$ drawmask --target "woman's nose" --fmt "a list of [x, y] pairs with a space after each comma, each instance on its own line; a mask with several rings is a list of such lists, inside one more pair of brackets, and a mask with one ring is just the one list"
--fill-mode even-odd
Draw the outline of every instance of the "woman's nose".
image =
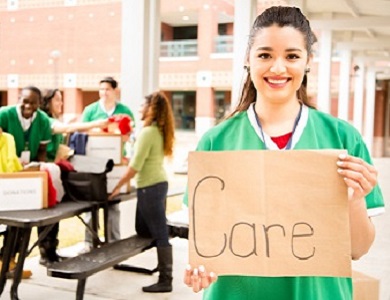
[[270, 69], [271, 72], [277, 74], [281, 74], [285, 72], [286, 72], [286, 68], [284, 63], [282, 59], [276, 59]]

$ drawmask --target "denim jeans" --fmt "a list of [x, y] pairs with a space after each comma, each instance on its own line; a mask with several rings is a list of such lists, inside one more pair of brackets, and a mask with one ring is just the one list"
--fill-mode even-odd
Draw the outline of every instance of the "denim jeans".
[[137, 189], [137, 197], [136, 220], [136, 231], [138, 235], [145, 237], [150, 237], [154, 239], [157, 247], [165, 247], [170, 245], [169, 241], [168, 230], [166, 219], [166, 199], [168, 188], [168, 182], [162, 182], [157, 184], [150, 186]]

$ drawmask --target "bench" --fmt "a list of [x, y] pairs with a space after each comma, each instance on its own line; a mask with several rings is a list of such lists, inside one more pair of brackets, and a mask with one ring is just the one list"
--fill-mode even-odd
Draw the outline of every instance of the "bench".
[[[154, 247], [153, 240], [150, 238], [144, 238], [137, 235], [132, 235], [134, 236], [110, 243], [107, 243], [100, 247], [92, 249], [91, 252], [79, 255], [61, 262], [55, 263], [47, 268], [47, 275], [54, 277], [68, 279], [78, 279], [76, 294], [76, 300], [83, 300], [86, 282], [88, 277], [98, 272], [106, 269], [110, 267], [120, 270], [140, 272], [148, 274], [152, 274], [158, 269], [150, 270], [124, 265], [118, 265], [118, 263], [143, 252], [148, 249]], [[184, 189], [173, 189], [168, 191], [167, 198], [184, 194]], [[134, 199], [135, 198], [124, 195], [117, 201], [122, 201]], [[170, 234], [171, 234], [173, 225], [168, 225]]]
[[76, 300], [82, 300], [84, 296], [85, 285], [87, 277], [112, 266], [131, 257], [141, 253], [150, 247], [152, 243], [152, 239], [144, 238], [135, 235], [128, 238], [104, 245], [102, 247], [93, 249], [92, 251], [58, 263], [55, 263], [46, 269], [49, 276], [67, 279], [77, 279], [78, 281], [76, 295]]

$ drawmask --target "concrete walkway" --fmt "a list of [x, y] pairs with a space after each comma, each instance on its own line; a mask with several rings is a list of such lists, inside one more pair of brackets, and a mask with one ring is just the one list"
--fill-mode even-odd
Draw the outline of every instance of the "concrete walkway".
[[[195, 294], [181, 282], [187, 261], [188, 240], [176, 238], [172, 240], [174, 252], [174, 279], [173, 283], [174, 289], [172, 293], [162, 294], [146, 294], [141, 291], [141, 287], [157, 281], [157, 274], [151, 276], [147, 275], [136, 274], [108, 269], [92, 276], [87, 281], [84, 300], [111, 300], [134, 299], [155, 300], [159, 299], [182, 300], [193, 300], [202, 298], [201, 293]], [[386, 214], [373, 219], [377, 230], [377, 236], [371, 251], [359, 261], [353, 263], [353, 269], [366, 273], [381, 280], [380, 300], [390, 300], [390, 218]], [[46, 275], [46, 269], [39, 265], [37, 256], [26, 259], [26, 267], [32, 269], [34, 275], [31, 279], [23, 281], [19, 287], [19, 297], [23, 300], [34, 300], [49, 299], [64, 300], [75, 299], [76, 281], [52, 278]], [[380, 183], [385, 197], [388, 211], [390, 206], [390, 159], [376, 159], [375, 163], [380, 173]], [[194, 149], [196, 143], [192, 133], [181, 133], [182, 144], [177, 144], [181, 152], [174, 155], [179, 158], [172, 163], [172, 171], [177, 167], [181, 167], [186, 151]], [[131, 264], [145, 267], [154, 268], [157, 262], [155, 248], [126, 261]], [[9, 281], [1, 298], [6, 300], [10, 299], [9, 292], [11, 281]], [[66, 251], [75, 252], [79, 250], [80, 245], [76, 245]]]

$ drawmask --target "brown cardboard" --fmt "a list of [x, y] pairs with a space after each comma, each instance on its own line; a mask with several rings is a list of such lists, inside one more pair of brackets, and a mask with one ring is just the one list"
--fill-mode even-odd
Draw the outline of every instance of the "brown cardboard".
[[189, 210], [190, 218], [189, 249], [190, 263], [195, 266], [202, 265], [218, 274], [236, 274], [270, 276], [328, 276], [351, 277], [351, 258], [347, 188], [342, 178], [337, 171], [337, 158], [341, 151], [315, 151], [295, 150], [293, 151], [234, 151], [212, 152], [191, 152], [189, 156]]
[[23, 210], [47, 208], [48, 206], [48, 192], [47, 173], [39, 171], [37, 172], [31, 172], [23, 171], [25, 172], [5, 173], [0, 174], [0, 211], [13, 210]]
[[123, 150], [123, 146], [122, 135], [118, 134], [111, 133], [95, 132], [88, 132], [88, 141], [86, 147], [86, 155], [88, 156], [113, 159], [114, 163], [118, 165], [122, 164]]
[[379, 300], [379, 293], [380, 281], [377, 279], [360, 272], [353, 270], [352, 276], [353, 282], [353, 300]]

